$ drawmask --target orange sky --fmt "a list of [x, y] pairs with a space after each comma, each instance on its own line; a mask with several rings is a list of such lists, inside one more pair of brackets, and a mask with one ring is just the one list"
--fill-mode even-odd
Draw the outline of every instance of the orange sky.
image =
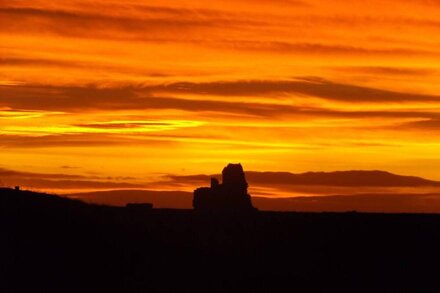
[[[121, 182], [134, 185], [156, 180], [165, 174], [216, 174], [229, 162], [241, 162], [246, 170], [302, 172], [312, 170], [374, 169], [440, 180], [440, 0], [373, 0], [369, 1], [277, 0], [170, 1], [98, 0], [94, 1], [0, 0], [0, 169], [26, 173], [63, 174], [65, 179], [89, 179], [116, 184], [107, 188], [115, 188]], [[36, 189], [54, 189], [41, 183]]]

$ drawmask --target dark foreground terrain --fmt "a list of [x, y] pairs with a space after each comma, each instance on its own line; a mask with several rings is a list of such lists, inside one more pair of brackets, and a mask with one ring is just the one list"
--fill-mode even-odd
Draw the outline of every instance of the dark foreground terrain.
[[337, 292], [341, 291], [360, 292], [439, 292], [440, 248], [440, 215], [414, 214], [309, 213], [262, 212], [244, 215], [202, 215], [189, 210], [167, 210], [163, 209], [143, 210], [90, 205], [80, 202], [52, 196], [6, 189], [0, 189], [1, 268], [0, 292], [250, 292], [301, 292], [316, 291]]

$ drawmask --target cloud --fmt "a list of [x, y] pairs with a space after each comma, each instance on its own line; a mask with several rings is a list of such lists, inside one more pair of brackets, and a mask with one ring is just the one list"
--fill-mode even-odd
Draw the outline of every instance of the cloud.
[[129, 129], [147, 127], [171, 127], [175, 126], [175, 123], [171, 122], [161, 121], [113, 121], [113, 122], [91, 123], [76, 124], [75, 126], [87, 128], [108, 129], [116, 129], [127, 128]]
[[[159, 109], [171, 109], [198, 112], [238, 113], [253, 116], [270, 116], [275, 115], [281, 112], [300, 112], [303, 108], [291, 107], [286, 108], [282, 105], [236, 101], [232, 100], [227, 101], [209, 100], [195, 100], [187, 98], [163, 97], [152, 94], [163, 89], [168, 89], [167, 86], [159, 87], [134, 87], [112, 88], [98, 88], [90, 87], [86, 88], [70, 87], [18, 86], [0, 86], [0, 107], [3, 106], [15, 109], [25, 109], [55, 111], [80, 112], [88, 110]], [[176, 87], [174, 91], [179, 91], [179, 85], [174, 85], [170, 88]]]
[[35, 179], [30, 179], [22, 178], [18, 180], [3, 180], [3, 182], [8, 182], [5, 184], [12, 186], [16, 185], [23, 186], [26, 188], [46, 189], [44, 190], [53, 189], [64, 190], [81, 189], [107, 189], [130, 188], [143, 188], [143, 185], [123, 182], [100, 181], [82, 180], [57, 180]]
[[401, 67], [396, 67], [374, 66], [351, 66], [347, 67], [336, 67], [330, 68], [336, 71], [342, 72], [353, 73], [363, 73], [377, 75], [377, 74], [382, 75], [392, 75], [413, 76], [421, 76], [430, 75], [438, 73], [438, 71], [434, 69], [430, 68], [423, 68]]
[[123, 177], [125, 178], [111, 177], [87, 176], [80, 175], [62, 174], [38, 173], [17, 171], [1, 168], [0, 169], [0, 173], [1, 183], [6, 186], [21, 186], [26, 188], [49, 189], [95, 189], [135, 188], [141, 188], [145, 185], [122, 181], [132, 179], [134, 178]]
[[24, 67], [29, 68], [42, 68], [45, 70], [49, 69], [53, 70], [54, 68], [65, 70], [89, 70], [92, 68], [99, 71], [111, 72], [113, 73], [138, 74], [144, 77], [161, 78], [169, 77], [175, 75], [170, 72], [162, 72], [141, 68], [126, 66], [120, 64], [116, 65], [105, 62], [101, 62], [85, 60], [57, 59], [57, 57], [48, 58], [39, 57], [41, 58], [17, 57], [2, 57], [0, 59], [0, 67], [11, 67], [20, 68]]
[[80, 167], [71, 166], [67, 165], [63, 165], [59, 167], [62, 169], [77, 169]]
[[309, 80], [264, 80], [234, 81], [199, 83], [181, 82], [147, 88], [144, 89], [155, 92], [174, 93], [187, 93], [203, 95], [236, 96], [256, 96], [275, 95], [294, 94], [311, 96], [336, 101], [356, 103], [389, 103], [418, 102], [440, 102], [440, 96], [400, 92], [347, 84], [337, 83], [320, 79]]
[[[264, 116], [272, 111], [281, 113], [295, 110], [304, 112], [317, 110], [285, 105], [274, 104], [273, 99], [290, 95], [296, 95], [303, 98], [314, 97], [334, 101], [352, 103], [391, 103], [440, 102], [440, 96], [434, 95], [399, 92], [355, 85], [336, 83], [316, 78], [305, 80], [269, 80], [227, 81], [200, 83], [184, 82], [156, 85], [132, 86], [108, 88], [88, 87], [66, 87], [21, 85], [9, 86], [0, 86], [0, 107], [7, 107], [13, 109], [56, 110], [77, 111], [87, 109], [175, 109], [191, 111], [207, 111], [244, 113]], [[263, 103], [248, 102], [232, 98], [224, 101], [214, 100], [205, 100], [176, 97], [166, 97], [170, 95], [213, 95], [227, 97], [243, 96], [250, 97], [267, 97], [267, 104]]]
[[412, 56], [416, 55], [431, 56], [435, 56], [439, 54], [437, 52], [420, 49], [410, 49], [402, 47], [382, 48], [366, 47], [342, 44], [330, 44], [315, 42], [303, 43], [305, 42], [293, 42], [271, 41], [255, 41], [233, 40], [221, 40], [223, 41], [211, 42], [196, 41], [199, 43], [214, 47], [220, 47], [228, 49], [254, 51], [258, 51], [274, 53], [293, 54], [316, 55], [320, 56], [327, 55], [341, 55], [345, 56], [350, 55], [360, 56], [373, 55], [392, 57], [401, 56]]
[[[440, 120], [440, 114], [432, 108], [433, 103], [440, 102], [440, 96], [397, 92], [345, 84], [339, 84], [316, 78], [300, 80], [274, 81], [240, 81], [201, 83], [180, 82], [167, 84], [112, 87], [103, 88], [94, 86], [84, 87], [63, 87], [36, 85], [24, 85], [0, 86], [0, 119], [27, 118], [47, 116], [53, 114], [58, 117], [64, 117], [68, 120], [68, 115], [95, 113], [99, 111], [140, 110], [175, 110], [187, 112], [183, 115], [184, 119], [164, 120], [150, 119], [140, 116], [134, 120], [130, 117], [123, 117], [102, 121], [91, 118], [88, 122], [63, 125], [65, 131], [84, 132], [90, 131], [106, 133], [115, 132], [140, 131], [144, 132], [198, 126], [215, 118], [221, 120], [247, 120], [270, 119], [273, 123], [267, 127], [282, 127], [278, 124], [284, 119], [294, 120], [290, 126], [281, 126], [285, 128], [295, 127], [295, 121], [303, 121], [307, 118], [326, 119], [347, 119], [358, 120], [376, 118], [382, 119], [382, 128], [392, 127], [402, 125], [409, 120]], [[402, 104], [400, 109], [352, 109], [320, 107], [315, 101], [313, 106], [286, 104], [286, 100], [292, 97], [306, 103], [311, 98], [355, 104], [373, 103], [377, 105]], [[35, 138], [29, 138], [36, 146], [63, 143], [63, 136], [45, 136], [46, 140]], [[101, 144], [107, 140], [110, 144], [120, 143], [117, 139], [96, 135], [89, 138], [90, 145]], [[79, 145], [86, 144], [85, 137], [69, 135], [64, 137], [67, 145]], [[1, 141], [0, 145], [24, 145], [23, 140], [8, 136]], [[427, 103], [428, 107], [417, 108], [411, 107], [405, 108], [405, 103]], [[4, 125], [2, 134], [7, 135], [6, 130], [13, 126]], [[192, 123], [187, 116], [195, 112], [198, 118], [191, 116]], [[8, 135], [20, 134], [12, 128]], [[35, 128], [42, 136], [44, 129]], [[414, 129], [419, 129], [415, 125], [408, 124]], [[209, 98], [201, 99], [196, 96], [205, 96]], [[218, 96], [223, 99], [216, 99], [211, 96]], [[245, 100], [239, 96], [250, 97]]]
[[0, 119], [28, 119], [42, 117], [50, 114], [53, 114], [48, 112], [42, 111], [22, 110], [18, 109], [16, 110], [5, 107], [7, 108], [0, 109]]
[[416, 129], [430, 131], [436, 131], [436, 132], [440, 130], [440, 118], [435, 118], [437, 119], [425, 119], [417, 121], [409, 122], [401, 124], [401, 128], [406, 129]]
[[175, 139], [171, 138], [171, 139], [166, 136], [160, 137], [162, 136], [147, 138], [143, 137], [140, 141], [136, 137], [132, 138], [127, 137], [121, 138], [117, 136], [107, 134], [95, 133], [92, 134], [88, 133], [80, 133], [78, 134], [59, 134], [34, 136], [16, 135], [0, 135], [0, 147], [7, 148], [29, 148], [27, 149], [44, 148], [71, 147], [93, 147], [98, 146], [102, 147], [107, 146], [128, 145], [129, 146], [138, 145], [159, 146], [164, 147], [165, 145], [169, 146], [175, 143]]
[[230, 14], [209, 10], [196, 10], [165, 7], [132, 6], [132, 10], [126, 10], [121, 13], [101, 13], [96, 10], [92, 13], [79, 10], [70, 10], [22, 7], [6, 7], [0, 8], [0, 14], [2, 29], [14, 32], [31, 33], [48, 33], [63, 36], [89, 38], [128, 39], [137, 39], [145, 41], [152, 40], [165, 40], [174, 41], [178, 37], [177, 32], [197, 30], [201, 31], [216, 27], [228, 27], [237, 28], [252, 25], [262, 25], [262, 23], [250, 18], [232, 18]]
[[83, 179], [86, 177], [79, 175], [75, 175], [53, 174], [43, 174], [39, 173], [25, 172], [10, 170], [2, 168], [0, 168], [0, 176], [3, 178], [19, 178], [23, 177], [24, 178], [45, 179]]
[[[308, 35], [303, 33], [305, 25], [314, 23], [325, 29], [335, 27], [371, 26], [373, 24], [381, 27], [399, 24], [403, 26], [435, 28], [440, 27], [440, 22], [415, 20], [411, 18], [392, 18], [387, 20], [379, 17], [364, 18], [351, 16], [329, 17], [307, 14], [294, 17], [283, 17], [273, 11], [268, 18], [268, 10], [264, 13], [250, 11], [238, 13], [219, 9], [196, 8], [188, 9], [183, 7], [136, 5], [130, 4], [122, 5], [114, 2], [110, 4], [101, 3], [86, 10], [80, 6], [74, 7], [50, 7], [26, 5], [11, 5], [0, 8], [1, 27], [8, 32], [39, 35], [53, 35], [65, 37], [105, 39], [110, 40], [124, 40], [160, 43], [180, 43], [211, 48], [241, 51], [250, 51], [289, 54], [300, 54], [316, 56], [328, 55], [383, 56], [390, 58], [397, 56], [403, 57], [414, 56], [439, 56], [436, 49], [404, 45], [384, 46], [373, 42], [353, 44], [346, 42], [330, 42], [317, 30], [310, 36], [298, 42], [296, 37], [285, 38], [284, 27], [290, 27], [292, 36]], [[310, 7], [306, 2], [278, 0], [278, 5], [292, 4], [295, 6]], [[259, 31], [260, 38], [249, 37]]]

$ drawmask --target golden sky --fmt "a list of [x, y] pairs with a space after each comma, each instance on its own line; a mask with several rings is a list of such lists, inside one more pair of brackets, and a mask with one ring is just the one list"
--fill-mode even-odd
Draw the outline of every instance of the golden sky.
[[[43, 176], [45, 181], [29, 186], [37, 189], [88, 188], [93, 189], [138, 186], [170, 174], [181, 175], [218, 173], [228, 162], [241, 162], [246, 170], [301, 172], [315, 170], [327, 171], [360, 169], [382, 170], [440, 180], [440, 1], [434, 0], [349, 0], [262, 0], [184, 1], [100, 0], [91, 1], [29, 0], [0, 0], [0, 170], [5, 174]], [[100, 181], [102, 185], [51, 185], [46, 182], [71, 179], [83, 182], [90, 180]]]

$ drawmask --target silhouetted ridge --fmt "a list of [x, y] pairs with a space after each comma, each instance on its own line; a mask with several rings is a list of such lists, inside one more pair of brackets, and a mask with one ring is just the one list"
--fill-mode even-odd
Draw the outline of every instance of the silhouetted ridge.
[[[224, 217], [222, 212], [212, 213], [221, 216], [207, 217], [191, 210], [153, 209], [144, 204], [131, 206], [127, 208], [85, 204], [79, 201], [33, 192], [0, 188], [0, 229], [2, 237], [0, 243], [0, 292], [171, 292], [439, 292], [438, 272], [435, 268], [440, 262], [440, 215], [341, 213], [318, 213], [270, 212], [248, 213], [240, 212]], [[249, 200], [245, 187], [246, 180], [238, 167], [234, 172], [226, 169], [225, 174], [232, 177], [222, 184], [217, 180], [212, 180], [213, 189], [218, 191], [230, 186], [238, 206], [251, 208], [252, 204], [242, 206], [243, 198]], [[296, 207], [306, 198], [288, 199], [278, 206], [282, 208], [292, 199]], [[374, 208], [376, 195], [370, 195], [365, 202]], [[316, 202], [308, 201], [311, 209], [316, 206]], [[333, 205], [334, 200], [330, 199], [324, 206]], [[258, 198], [253, 198], [254, 204], [258, 204]]]
[[[407, 176], [395, 174], [386, 171], [374, 170], [351, 170], [347, 171], [319, 172], [293, 173], [288, 172], [258, 171], [246, 171], [246, 177], [249, 183], [256, 185], [299, 185], [314, 186], [318, 185], [323, 186], [360, 187], [364, 186], [373, 187], [408, 187], [431, 186], [440, 186], [440, 181], [436, 181], [414, 176]], [[170, 182], [183, 182], [187, 183], [192, 182], [197, 182], [207, 180], [211, 177], [219, 178], [221, 174], [215, 174], [209, 175], [199, 174], [197, 175], [169, 175]]]
[[44, 193], [29, 191], [21, 190], [16, 187], [14, 189], [8, 188], [0, 188], [0, 204], [3, 208], [7, 208], [10, 206], [15, 206], [19, 204], [28, 205], [26, 206], [32, 207], [33, 205], [43, 207], [49, 207], [72, 206], [86, 206], [87, 204], [79, 200], [72, 199]]
[[211, 186], [198, 188], [194, 191], [193, 206], [196, 211], [202, 211], [213, 212], [217, 211], [228, 212], [235, 212], [252, 211], [256, 209], [252, 205], [250, 196], [247, 191], [248, 185], [246, 181], [244, 172], [241, 164], [229, 164], [222, 170], [222, 181], [221, 185], [216, 178], [211, 178]]
[[257, 182], [263, 184], [279, 184], [302, 185], [314, 185], [337, 186], [396, 186], [406, 187], [417, 186], [440, 186], [440, 182], [413, 176], [407, 176], [397, 175], [389, 172], [374, 170], [370, 171], [364, 170], [353, 170], [351, 171], [319, 172], [308, 172], [299, 174], [295, 174], [287, 172], [248, 172], [248, 177], [251, 182]]

